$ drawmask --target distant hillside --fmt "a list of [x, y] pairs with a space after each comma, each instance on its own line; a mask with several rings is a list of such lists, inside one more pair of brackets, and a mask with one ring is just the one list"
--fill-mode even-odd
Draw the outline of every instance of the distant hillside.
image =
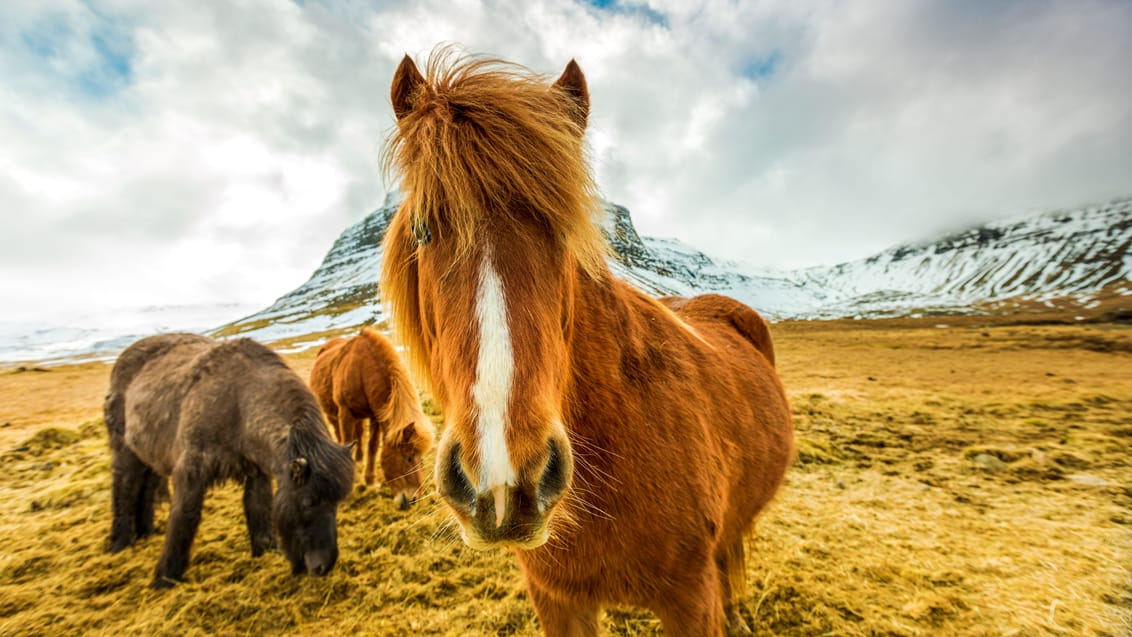
[[1106, 204], [1018, 217], [981, 226], [926, 243], [898, 246], [869, 258], [830, 267], [812, 268], [791, 273], [790, 278], [813, 290], [824, 290], [818, 316], [900, 315], [917, 310], [964, 312], [1006, 300], [1038, 300], [1088, 294], [1112, 286], [1128, 295], [1132, 276], [1132, 198]]
[[[615, 273], [646, 292], [657, 295], [717, 292], [734, 296], [774, 319], [869, 317], [1007, 311], [1024, 303], [1069, 297], [1088, 303], [1089, 295], [1103, 289], [1132, 298], [1132, 198], [1104, 204], [1019, 217], [981, 226], [926, 243], [899, 246], [859, 261], [791, 271], [760, 272], [711, 257], [677, 240], [639, 237], [627, 208], [607, 203], [605, 230], [615, 250], [611, 266]], [[268, 341], [380, 323], [385, 319], [376, 291], [382, 253], [379, 245], [398, 202], [390, 198], [384, 205], [342, 233], [308, 281], [267, 308], [216, 331], [221, 335], [242, 334]]]

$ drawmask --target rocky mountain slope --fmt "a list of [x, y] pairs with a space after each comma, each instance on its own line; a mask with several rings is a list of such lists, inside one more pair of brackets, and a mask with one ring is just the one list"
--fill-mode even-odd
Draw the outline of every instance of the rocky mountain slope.
[[[859, 261], [792, 271], [766, 272], [715, 259], [677, 240], [640, 237], [627, 209], [608, 203], [605, 230], [616, 252], [610, 265], [618, 275], [647, 292], [659, 295], [717, 292], [734, 296], [774, 319], [899, 316], [932, 313], [970, 313], [1010, 307], [1011, 303], [1073, 296], [1087, 303], [1090, 295], [1104, 288], [1132, 297], [1132, 198], [1104, 204], [1019, 217], [981, 226], [931, 242], [899, 246]], [[242, 334], [269, 341], [348, 328], [363, 324], [380, 324], [384, 319], [375, 286], [381, 259], [380, 241], [398, 202], [388, 198], [383, 206], [343, 232], [309, 280], [262, 311], [217, 330], [221, 335]]]
[[1010, 299], [1031, 300], [1087, 295], [1111, 286], [1127, 291], [1132, 273], [1132, 198], [1104, 204], [1023, 216], [981, 226], [926, 243], [898, 246], [869, 258], [828, 267], [812, 268], [791, 273], [789, 278], [814, 291], [822, 290], [817, 314], [822, 316], [897, 315], [915, 311], [962, 312]]

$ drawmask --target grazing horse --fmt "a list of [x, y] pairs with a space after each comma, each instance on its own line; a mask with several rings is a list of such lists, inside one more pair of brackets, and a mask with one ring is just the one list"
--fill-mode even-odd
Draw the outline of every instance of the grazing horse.
[[438, 50], [422, 74], [407, 55], [395, 73], [391, 93], [396, 122], [384, 160], [399, 176], [407, 195], [385, 236], [382, 292], [414, 371], [426, 382], [443, 410], [446, 425], [438, 446], [435, 476], [439, 490], [471, 547], [505, 546], [515, 549], [532, 602], [547, 635], [596, 635], [602, 606], [627, 604], [647, 607], [660, 617], [667, 635], [712, 637], [747, 628], [735, 601], [744, 588], [744, 535], [781, 485], [793, 452], [793, 429], [787, 399], [774, 367], [769, 327], [754, 310], [718, 294], [657, 301], [612, 276], [605, 258], [609, 251], [596, 222], [600, 209], [582, 149], [589, 101], [584, 75], [573, 60], [553, 84], [519, 66]]
[[310, 385], [342, 443], [357, 443], [355, 459], [361, 460], [363, 455], [361, 440], [366, 419], [371, 423], [366, 448], [364, 478], [367, 485], [375, 484], [375, 459], [380, 445], [382, 471], [400, 509], [407, 509], [420, 490], [423, 456], [433, 445], [432, 423], [421, 410], [417, 391], [392, 344], [373, 328], [364, 327], [358, 335], [349, 339], [335, 338], [321, 348], [311, 370]]
[[[276, 531], [294, 573], [327, 574], [338, 558], [336, 519], [337, 506], [351, 492], [355, 468], [348, 448], [332, 442], [316, 400], [302, 381], [272, 350], [247, 338], [222, 343], [194, 334], [167, 334], [141, 339], [123, 351], [114, 365], [104, 411], [112, 455], [112, 520], [109, 551], [118, 552], [154, 531], [154, 495], [171, 475], [173, 491], [164, 547], [156, 569], [153, 588], [169, 587], [184, 576], [208, 486], [226, 479], [244, 482], [244, 509], [253, 557], [276, 546]], [[273, 498], [272, 477], [279, 484]]]

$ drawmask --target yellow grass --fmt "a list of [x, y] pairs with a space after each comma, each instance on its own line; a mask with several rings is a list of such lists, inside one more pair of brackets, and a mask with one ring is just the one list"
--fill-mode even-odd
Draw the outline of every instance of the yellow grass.
[[[919, 321], [796, 323], [775, 326], [780, 369], [794, 404], [800, 455], [785, 488], [748, 542], [748, 593], [742, 611], [759, 635], [1132, 635], [1132, 329], [1115, 324], [981, 326], [984, 319], [934, 319]], [[109, 524], [108, 454], [100, 412], [109, 366], [90, 363], [41, 371], [0, 372], [0, 634], [107, 634], [540, 635], [512, 557], [504, 552], [476, 553], [462, 546], [434, 497], [402, 514], [380, 490], [359, 491], [340, 511], [340, 563], [327, 578], [291, 577], [281, 554], [251, 559], [236, 488], [220, 487], [210, 494], [185, 584], [165, 593], [147, 589], [162, 541], [160, 535], [112, 557], [103, 551]], [[659, 622], [640, 609], [610, 609], [602, 623], [607, 634], [660, 635]], [[304, 377], [314, 352], [288, 357]], [[168, 506], [160, 505], [157, 522], [161, 530]]]

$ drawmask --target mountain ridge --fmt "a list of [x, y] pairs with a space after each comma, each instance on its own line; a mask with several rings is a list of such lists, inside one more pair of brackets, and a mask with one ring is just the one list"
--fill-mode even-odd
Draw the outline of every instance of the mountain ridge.
[[[865, 258], [833, 265], [781, 271], [757, 270], [715, 258], [676, 239], [640, 237], [626, 207], [606, 202], [603, 229], [613, 248], [609, 265], [615, 274], [653, 295], [687, 295], [710, 292], [732, 295], [773, 319], [871, 318], [933, 314], [967, 314], [1009, 310], [1007, 299], [1039, 302], [1075, 295], [1080, 299], [1105, 288], [1132, 299], [1132, 197], [1105, 203], [1013, 217], [948, 234], [936, 240], [903, 244]], [[270, 341], [372, 324], [382, 325], [386, 319], [378, 298], [377, 280], [380, 270], [381, 240], [400, 199], [391, 193], [382, 206], [342, 232], [309, 280], [265, 309], [215, 330], [221, 336], [238, 334]]]

